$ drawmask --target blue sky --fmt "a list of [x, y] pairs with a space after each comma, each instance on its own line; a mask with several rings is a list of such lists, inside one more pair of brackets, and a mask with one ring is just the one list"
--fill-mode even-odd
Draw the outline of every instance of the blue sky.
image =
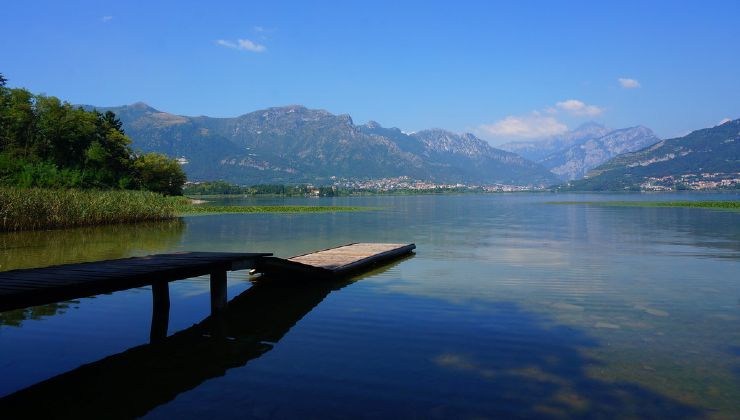
[[183, 115], [234, 116], [266, 107], [297, 104], [351, 115], [357, 124], [371, 120], [410, 131], [431, 127], [473, 132], [495, 143], [556, 133], [592, 119], [616, 128], [644, 124], [664, 137], [682, 135], [694, 129], [715, 125], [724, 118], [740, 118], [740, 2], [620, 1], [558, 2], [552, 1], [358, 2], [348, 1], [206, 2], [106, 2], [44, 1], [4, 3], [0, 28], [0, 70], [11, 84], [78, 103], [106, 106], [144, 101], [159, 109]]

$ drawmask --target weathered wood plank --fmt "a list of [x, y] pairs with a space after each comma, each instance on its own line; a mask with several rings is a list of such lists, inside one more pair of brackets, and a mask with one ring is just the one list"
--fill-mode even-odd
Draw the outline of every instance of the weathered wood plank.
[[25, 269], [0, 272], [0, 311], [3, 311], [73, 299], [149, 285], [155, 282], [166, 282], [205, 275], [217, 271], [222, 273], [252, 265], [260, 258], [272, 255], [268, 253], [187, 252], [174, 254], [165, 254], [105, 261], [70, 264], [34, 269]]
[[273, 258], [265, 258], [259, 262], [257, 271], [269, 274], [294, 275], [305, 275], [316, 277], [334, 278], [347, 275], [372, 265], [411, 253], [415, 248], [415, 244], [377, 243], [355, 243], [292, 257], [287, 259]]

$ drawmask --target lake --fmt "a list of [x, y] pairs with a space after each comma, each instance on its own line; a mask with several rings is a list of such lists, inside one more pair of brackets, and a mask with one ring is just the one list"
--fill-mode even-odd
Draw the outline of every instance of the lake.
[[[233, 199], [229, 203], [347, 205], [379, 207], [375, 211], [314, 214], [262, 214], [195, 216], [167, 222], [0, 235], [0, 270], [189, 250], [204, 251], [272, 252], [285, 257], [352, 242], [415, 242], [416, 255], [343, 283], [282, 285], [251, 281], [247, 271], [229, 272], [230, 315], [224, 326], [202, 322], [209, 314], [208, 277], [171, 282], [170, 337], [164, 345], [148, 346], [151, 315], [151, 290], [143, 288], [0, 314], [0, 398], [20, 391], [26, 401], [44, 401], [51, 394], [92, 406], [47, 407], [51, 413], [88, 415], [96, 409], [102, 417], [141, 415], [150, 418], [206, 417], [233, 418], [417, 418], [564, 417], [740, 418], [740, 213], [704, 209], [554, 205], [548, 201], [647, 200], [739, 200], [740, 194], [581, 194], [520, 193], [509, 194]], [[95, 407], [93, 391], [111, 401]]]

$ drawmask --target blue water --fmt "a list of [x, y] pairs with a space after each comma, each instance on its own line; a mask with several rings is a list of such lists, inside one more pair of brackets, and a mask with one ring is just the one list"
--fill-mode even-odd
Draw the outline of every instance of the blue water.
[[[170, 343], [156, 348], [148, 344], [151, 315], [151, 291], [145, 288], [0, 315], [0, 395], [28, 402], [91, 390], [90, 377], [125, 384], [132, 397], [101, 395], [99, 405], [59, 408], [81, 415], [130, 406], [123, 414], [160, 418], [217, 416], [230, 418], [439, 417], [701, 417], [738, 418], [740, 407], [740, 213], [690, 208], [615, 207], [547, 204], [552, 201], [740, 199], [739, 194], [553, 194], [545, 193], [424, 196], [238, 199], [231, 203], [366, 205], [380, 210], [347, 213], [223, 215], [188, 217], [176, 222], [0, 236], [0, 270], [182, 250], [274, 252], [277, 256], [289, 256], [351, 242], [415, 242], [417, 255], [343, 284], [320, 286], [303, 284], [291, 289], [257, 282], [244, 271], [229, 274], [230, 315], [221, 337], [208, 321], [208, 278], [197, 278], [171, 283]], [[153, 383], [162, 395], [135, 394]]]

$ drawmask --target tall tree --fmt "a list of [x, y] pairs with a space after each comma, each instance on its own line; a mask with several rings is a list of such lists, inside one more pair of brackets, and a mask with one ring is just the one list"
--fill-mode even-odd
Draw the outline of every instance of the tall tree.
[[146, 190], [158, 192], [168, 195], [182, 195], [182, 187], [186, 179], [185, 173], [177, 162], [164, 155], [156, 153], [147, 153], [137, 158], [135, 162], [135, 167], [139, 174], [142, 186]]

